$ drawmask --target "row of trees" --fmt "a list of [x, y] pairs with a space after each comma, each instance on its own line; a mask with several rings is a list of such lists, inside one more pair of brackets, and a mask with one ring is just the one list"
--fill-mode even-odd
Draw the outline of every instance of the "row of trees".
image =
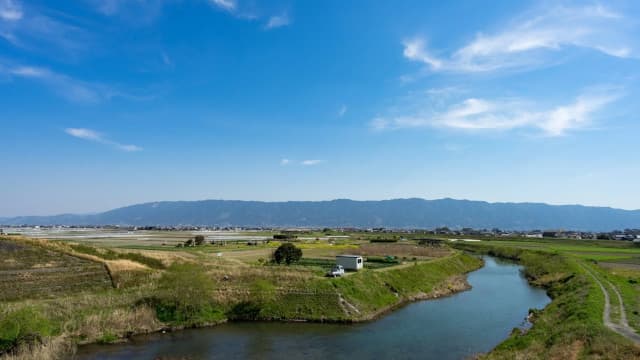
[[205, 237], [202, 235], [197, 235], [193, 238], [191, 238], [182, 243], [177, 244], [176, 247], [191, 247], [203, 245], [205, 242]]

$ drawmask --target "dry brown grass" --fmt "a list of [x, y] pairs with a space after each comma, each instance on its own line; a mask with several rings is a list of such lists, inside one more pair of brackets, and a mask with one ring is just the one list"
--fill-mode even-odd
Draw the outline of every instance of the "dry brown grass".
[[196, 254], [190, 252], [182, 251], [167, 251], [157, 250], [135, 249], [118, 249], [114, 248], [110, 250], [121, 253], [137, 253], [153, 258], [160, 260], [167, 267], [176, 262], [184, 261], [185, 262], [193, 262], [199, 260], [200, 256]]
[[129, 260], [121, 259], [119, 260], [108, 260], [104, 261], [113, 275], [118, 272], [127, 271], [132, 271], [149, 270], [148, 266]]
[[31, 360], [35, 359], [42, 360], [47, 360], [68, 359], [75, 351], [75, 345], [65, 337], [53, 337], [44, 339], [41, 343], [30, 344], [19, 347], [14, 353], [5, 355], [1, 358], [4, 360]]
[[131, 333], [146, 333], [159, 330], [162, 326], [156, 317], [155, 311], [147, 307], [138, 307], [134, 309], [116, 309], [112, 311], [107, 311], [85, 317], [74, 331], [70, 333], [73, 336], [81, 336], [85, 339], [81, 343], [89, 343], [97, 341], [106, 334], [114, 334], [112, 335]]

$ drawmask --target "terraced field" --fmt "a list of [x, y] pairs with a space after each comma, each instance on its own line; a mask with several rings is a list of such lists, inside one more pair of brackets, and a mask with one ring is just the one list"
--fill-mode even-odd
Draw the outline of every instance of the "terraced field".
[[0, 301], [6, 301], [33, 298], [53, 297], [65, 293], [72, 293], [85, 290], [97, 290], [110, 288], [112, 283], [106, 268], [103, 264], [83, 259], [49, 249], [15, 242], [8, 239], [0, 239], [0, 297]]

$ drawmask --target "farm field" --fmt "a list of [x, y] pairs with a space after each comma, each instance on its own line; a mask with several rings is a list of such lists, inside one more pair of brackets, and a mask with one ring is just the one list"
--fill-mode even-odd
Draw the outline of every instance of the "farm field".
[[60, 295], [84, 291], [98, 291], [111, 288], [112, 283], [104, 264], [97, 262], [60, 253], [38, 246], [32, 246], [18, 242], [8, 241], [0, 241], [0, 250], [1, 255], [0, 261], [0, 301], [27, 298], [55, 297]]
[[[292, 242], [303, 252], [302, 260], [289, 266], [270, 263], [272, 252], [284, 242], [275, 240], [257, 241], [254, 233], [223, 232], [215, 233], [214, 244], [207, 242], [198, 246], [183, 246], [201, 232], [111, 232], [92, 229], [66, 233], [56, 232], [48, 239], [42, 232], [37, 239], [14, 235], [0, 238], [3, 253], [12, 254], [3, 258], [0, 280], [14, 279], [15, 271], [28, 272], [33, 280], [16, 287], [9, 281], [0, 282], [3, 287], [0, 311], [0, 328], [24, 330], [6, 333], [0, 330], [0, 351], [18, 346], [34, 332], [61, 344], [59, 348], [50, 344], [47, 351], [66, 353], [77, 344], [117, 341], [131, 334], [156, 331], [164, 327], [201, 326], [233, 319], [336, 321], [359, 321], [369, 319], [417, 296], [428, 296], [432, 293], [443, 294], [464, 289], [465, 283], [461, 275], [480, 266], [479, 260], [451, 249], [445, 245], [427, 245], [411, 240], [375, 243], [366, 238], [301, 236]], [[366, 269], [338, 279], [324, 277], [338, 254], [363, 254]], [[33, 329], [23, 324], [25, 317], [33, 318], [45, 327]], [[185, 308], [176, 307], [186, 299], [194, 303]]]

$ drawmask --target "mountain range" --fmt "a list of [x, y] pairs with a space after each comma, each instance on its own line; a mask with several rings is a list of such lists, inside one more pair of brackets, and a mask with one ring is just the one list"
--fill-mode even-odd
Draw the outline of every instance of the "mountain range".
[[224, 200], [178, 201], [153, 202], [123, 207], [100, 213], [85, 215], [67, 214], [51, 216], [25, 216], [9, 218], [0, 218], [0, 224], [7, 225], [109, 225], [166, 226], [191, 225], [263, 227], [345, 227], [368, 228], [378, 227], [395, 228], [432, 228], [446, 226], [452, 228], [497, 228], [509, 230], [556, 229], [593, 231], [605, 231], [629, 228], [640, 228], [640, 210], [627, 210], [577, 205], [551, 205], [540, 203], [493, 203], [478, 201], [447, 199], [428, 200], [412, 198], [374, 201], [357, 201], [345, 199], [326, 201], [303, 201], [271, 202]]

